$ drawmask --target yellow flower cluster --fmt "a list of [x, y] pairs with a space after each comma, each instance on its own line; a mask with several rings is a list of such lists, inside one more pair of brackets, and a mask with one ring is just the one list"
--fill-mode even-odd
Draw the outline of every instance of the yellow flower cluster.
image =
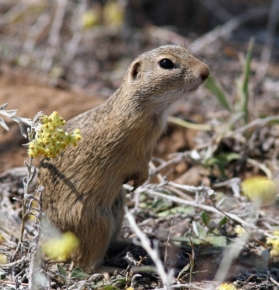
[[262, 176], [258, 176], [256, 177], [252, 177], [248, 178], [242, 182], [242, 190], [243, 194], [249, 198], [256, 207], [260, 207], [263, 205], [267, 205], [273, 202], [275, 202], [275, 195], [277, 194], [278, 184], [274, 181]]
[[233, 284], [227, 283], [223, 283], [216, 289], [219, 290], [237, 290], [237, 289]]
[[235, 233], [239, 236], [241, 236], [246, 233], [246, 231], [242, 226], [238, 225], [235, 227]]
[[270, 252], [271, 257], [279, 257], [279, 231], [274, 231], [273, 234], [276, 237], [272, 238], [269, 238], [269, 236], [266, 240], [266, 244], [272, 246], [272, 248]]
[[0, 264], [6, 264], [8, 261], [7, 256], [3, 254], [0, 253]]
[[79, 242], [75, 235], [71, 232], [67, 232], [63, 234], [58, 238], [53, 238], [43, 244], [42, 247], [43, 252], [51, 259], [64, 260], [68, 259], [71, 255], [74, 250], [78, 247], [79, 243]]
[[82, 139], [79, 129], [75, 129], [72, 134], [67, 133], [63, 128], [66, 122], [59, 114], [59, 113], [55, 111], [49, 116], [44, 115], [40, 117], [40, 122], [36, 129], [36, 134], [35, 139], [28, 143], [29, 148], [28, 151], [29, 156], [35, 158], [41, 156], [48, 158], [54, 158], [63, 150], [69, 145], [73, 145], [76, 146], [78, 141]]

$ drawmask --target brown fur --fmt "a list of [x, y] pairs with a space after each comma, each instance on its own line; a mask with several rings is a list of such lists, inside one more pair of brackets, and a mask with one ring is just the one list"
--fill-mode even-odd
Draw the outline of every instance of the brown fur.
[[[95, 269], [102, 261], [109, 244], [120, 230], [124, 212], [123, 207], [125, 199], [125, 194], [121, 184], [132, 180], [136, 188], [148, 179], [148, 166], [152, 153], [154, 144], [164, 129], [166, 120], [166, 111], [169, 105], [186, 94], [195, 90], [202, 84], [209, 74], [207, 66], [191, 55], [187, 49], [181, 46], [169, 45], [152, 50], [137, 57], [130, 66], [120, 88], [104, 103], [98, 107], [77, 116], [67, 122], [66, 128], [69, 132], [78, 127], [83, 137], [76, 147], [69, 147], [54, 159], [43, 159], [40, 166], [39, 183], [44, 186], [43, 201], [43, 209], [52, 222], [62, 231], [72, 231], [80, 241], [80, 246], [73, 256], [74, 261], [86, 268]], [[171, 69], [164, 69], [159, 66], [159, 61], [165, 58], [171, 59], [177, 68]]]

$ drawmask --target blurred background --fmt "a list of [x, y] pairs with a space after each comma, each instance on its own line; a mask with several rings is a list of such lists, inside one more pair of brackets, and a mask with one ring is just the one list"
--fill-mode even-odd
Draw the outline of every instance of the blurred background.
[[46, 0], [2, 0], [0, 4], [0, 60], [3, 72], [3, 66], [11, 68], [28, 68], [41, 73], [40, 80], [44, 77], [49, 78], [51, 85], [66, 89], [78, 89], [90, 94], [99, 94], [107, 97], [118, 87], [131, 60], [142, 52], [167, 43], [186, 45], [194, 53], [209, 65], [212, 73], [218, 77], [229, 87], [230, 79], [226, 79], [227, 75], [237, 73], [236, 68], [239, 58], [247, 50], [247, 44], [251, 37], [255, 38], [254, 56], [258, 65], [254, 64], [253, 69], [260, 79], [266, 74], [278, 79], [279, 40], [278, 27], [279, 7], [278, 0], [235, 0], [231, 1], [219, 0], [204, 1], [200, 0], [144, 0], [140, 1], [136, 0], [58, 0], [54, 1]]

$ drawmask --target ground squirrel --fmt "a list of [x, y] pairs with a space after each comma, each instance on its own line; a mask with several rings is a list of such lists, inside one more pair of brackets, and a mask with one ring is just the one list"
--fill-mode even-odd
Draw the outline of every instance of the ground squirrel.
[[73, 260], [82, 267], [93, 270], [100, 265], [110, 243], [117, 235], [120, 230], [124, 213], [125, 192], [122, 187], [124, 183], [132, 181], [135, 188], [143, 184], [148, 178], [148, 164], [151, 158], [154, 145], [165, 127], [168, 107], [174, 102], [184, 96], [196, 90], [207, 78], [209, 74], [209, 70], [207, 66], [192, 55], [185, 47], [174, 45], [166, 45], [142, 54], [135, 59], [130, 66], [119, 89], [103, 104], [77, 116], [67, 122], [66, 128], [69, 132], [79, 127], [83, 138], [76, 147], [69, 147], [54, 159], [43, 159], [40, 164], [39, 177], [39, 184], [44, 186], [42, 202], [44, 211], [51, 221], [62, 231], [72, 231], [80, 241], [80, 245], [73, 255]]

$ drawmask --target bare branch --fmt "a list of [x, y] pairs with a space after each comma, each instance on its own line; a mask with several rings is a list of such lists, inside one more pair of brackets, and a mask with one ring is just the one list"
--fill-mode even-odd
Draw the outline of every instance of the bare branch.
[[218, 39], [222, 37], [228, 37], [232, 31], [249, 21], [266, 15], [270, 9], [266, 8], [256, 8], [247, 11], [240, 15], [233, 18], [229, 21], [222, 25], [215, 28], [211, 31], [194, 41], [190, 46], [190, 48], [193, 53], [197, 53], [201, 52], [204, 48], [204, 47], [209, 45], [214, 42]]

